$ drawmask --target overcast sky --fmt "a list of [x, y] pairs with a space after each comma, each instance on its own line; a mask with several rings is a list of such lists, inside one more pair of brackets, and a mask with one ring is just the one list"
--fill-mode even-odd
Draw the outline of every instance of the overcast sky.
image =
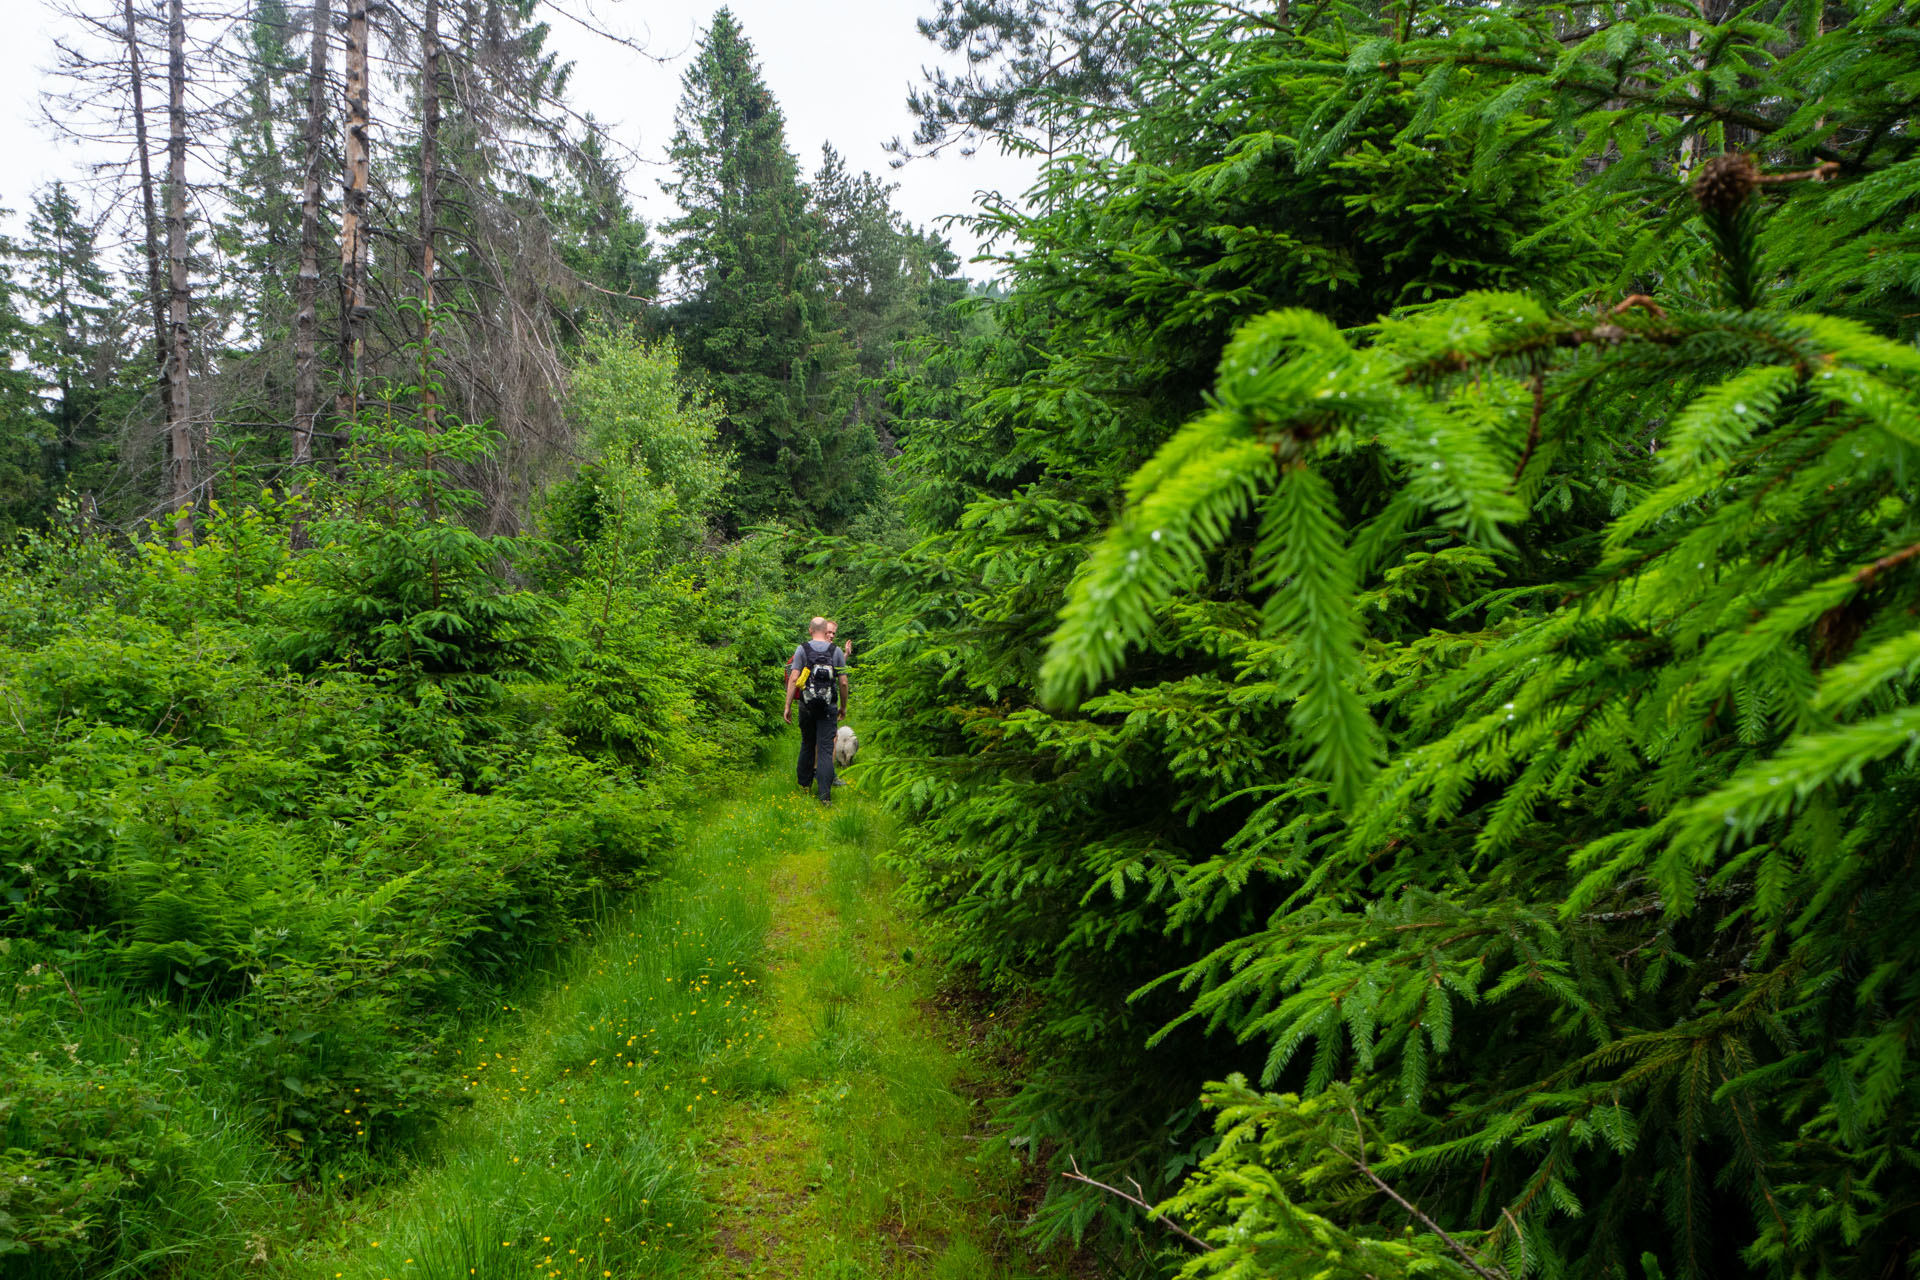
[[[905, 93], [939, 52], [917, 32], [914, 18], [933, 9], [932, 0], [732, 0], [730, 6], [758, 52], [766, 80], [786, 113], [789, 145], [808, 174], [817, 166], [821, 143], [831, 141], [854, 169], [868, 169], [900, 185], [895, 203], [916, 225], [971, 208], [980, 190], [1022, 191], [1033, 181], [1031, 164], [988, 151], [966, 158], [954, 150], [889, 172], [884, 143], [913, 130]], [[658, 191], [681, 78], [697, 36], [717, 5], [713, 0], [567, 0], [566, 7], [600, 26], [637, 40], [668, 60], [658, 63], [592, 34], [552, 13], [555, 46], [576, 64], [571, 100], [609, 125], [619, 140], [649, 161], [630, 173], [628, 187], [645, 215], [654, 222], [671, 208]], [[53, 56], [48, 25], [56, 19], [43, 0], [0, 0], [0, 8], [37, 8], [42, 22], [8, 26], [15, 37], [0, 46], [0, 139], [0, 206], [23, 213], [34, 190], [57, 177], [78, 177], [84, 156], [50, 136], [39, 120], [38, 94]], [[976, 247], [963, 231], [949, 231], [964, 258]], [[22, 225], [18, 216], [8, 220], [9, 230]]]

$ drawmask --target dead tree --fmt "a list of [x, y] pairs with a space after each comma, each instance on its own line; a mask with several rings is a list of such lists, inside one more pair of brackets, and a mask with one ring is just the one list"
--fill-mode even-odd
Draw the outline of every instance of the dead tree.
[[331, 0], [314, 0], [311, 20], [299, 243], [299, 264], [295, 281], [293, 333], [294, 371], [291, 460], [296, 489], [302, 486], [302, 471], [310, 465], [319, 404], [319, 369], [318, 365], [321, 238], [321, 203], [324, 195], [326, 94], [330, 39]]
[[169, 424], [173, 419], [170, 384], [166, 376], [170, 347], [162, 281], [158, 215], [144, 102], [144, 73], [133, 0], [123, 0], [125, 29], [124, 34], [131, 95], [137, 169], [143, 215], [143, 239], [148, 277], [148, 288], [154, 340], [154, 365], [164, 415]]
[[369, 190], [369, 0], [347, 0], [346, 85], [344, 145], [344, 187], [341, 224], [340, 388], [336, 397], [336, 413], [341, 422], [350, 424], [357, 414], [359, 382], [368, 312], [367, 287], [369, 244], [366, 216]]
[[168, 310], [169, 343], [165, 374], [167, 388], [168, 496], [175, 520], [174, 539], [182, 544], [192, 539], [192, 509], [196, 498], [196, 441], [191, 411], [189, 377], [191, 349], [186, 167], [187, 135], [185, 33], [183, 0], [169, 0], [168, 19], [169, 71], [169, 124], [167, 208], [166, 215], [169, 271]]
[[436, 250], [438, 211], [438, 146], [440, 129], [442, 56], [439, 31], [439, 0], [425, 0], [422, 36], [422, 86], [423, 104], [419, 159], [419, 209], [420, 267], [422, 298], [420, 342], [421, 350], [421, 410], [423, 426], [430, 431], [436, 428], [438, 407], [432, 372], [433, 363]]

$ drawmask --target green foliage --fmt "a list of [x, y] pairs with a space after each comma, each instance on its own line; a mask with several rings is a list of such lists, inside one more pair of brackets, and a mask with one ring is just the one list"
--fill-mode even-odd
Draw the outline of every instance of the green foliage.
[[557, 491], [549, 514], [562, 547], [552, 572], [567, 583], [564, 626], [581, 653], [566, 682], [554, 690], [560, 730], [584, 750], [608, 752], [634, 769], [686, 770], [722, 757], [738, 758], [770, 723], [767, 674], [783, 662], [779, 567], [767, 562], [763, 538], [722, 546], [714, 536], [734, 475], [729, 457], [717, 450], [720, 411], [705, 396], [685, 390], [675, 349], [601, 331], [588, 333], [574, 378], [574, 405], [595, 460]]
[[[118, 1237], [137, 1250], [161, 1242], [169, 1209], [192, 1197], [180, 1178], [195, 1162], [194, 1143], [211, 1137], [191, 1112], [177, 1107], [161, 1071], [151, 1071], [137, 1060], [106, 1061], [100, 1023], [111, 1018], [123, 1032], [136, 1025], [125, 1009], [82, 1009], [61, 962], [72, 964], [80, 957], [65, 954], [21, 964], [16, 942], [0, 938], [0, 960], [9, 978], [0, 1031], [8, 1067], [0, 1092], [0, 1269], [8, 1272], [40, 1262], [52, 1274], [80, 1274], [100, 1239]], [[154, 1056], [168, 1066], [186, 1057], [174, 1045], [153, 1044]]]
[[[966, 70], [958, 75], [937, 67], [928, 74], [928, 83], [910, 90], [908, 106], [918, 117], [912, 143], [935, 152], [959, 141], [970, 151], [987, 138], [1010, 148], [1052, 151], [1099, 127], [1104, 108], [1131, 98], [1136, 88], [1134, 73], [1152, 43], [1154, 11], [1104, 5], [1094, 0], [939, 0], [933, 17], [919, 19], [920, 31], [949, 55], [965, 51]], [[896, 139], [891, 149], [909, 153]]]
[[310, 534], [318, 545], [268, 593], [274, 624], [262, 637], [262, 655], [302, 673], [335, 668], [392, 682], [422, 704], [481, 714], [498, 701], [505, 682], [556, 672], [564, 660], [564, 643], [553, 631], [554, 603], [533, 592], [509, 589], [504, 571], [524, 550], [512, 539], [484, 536], [454, 517], [477, 502], [479, 495], [455, 485], [444, 468], [482, 460], [493, 446], [490, 434], [441, 413], [431, 428], [405, 415], [389, 397], [365, 410], [337, 484], [316, 486]]
[[733, 508], [742, 524], [783, 518], [802, 523], [841, 524], [873, 499], [878, 477], [878, 446], [870, 425], [847, 419], [846, 347], [823, 322], [816, 231], [796, 161], [786, 146], [784, 117], [760, 76], [752, 46], [729, 10], [717, 11], [686, 74], [671, 152], [678, 179], [665, 187], [684, 213], [666, 228], [678, 237], [667, 258], [689, 276], [693, 295], [676, 309], [674, 324], [689, 360], [705, 372], [726, 412], [723, 436], [736, 453], [740, 472]]
[[115, 416], [127, 412], [128, 391], [120, 382], [119, 332], [113, 312], [118, 300], [97, 251], [94, 233], [64, 184], [57, 182], [36, 196], [24, 241], [16, 248], [22, 267], [21, 290], [34, 316], [26, 331], [26, 356], [36, 377], [48, 438], [40, 461], [48, 489], [98, 493], [110, 486], [112, 465], [111, 432]]
[[545, 207], [562, 260], [591, 288], [574, 316], [576, 324], [592, 313], [615, 323], [642, 321], [658, 295], [662, 264], [650, 239], [647, 223], [634, 213], [622, 185], [619, 167], [607, 152], [605, 131], [588, 115], [581, 143], [565, 152], [566, 170], [546, 193]]
[[815, 531], [861, 535], [883, 520], [889, 493], [883, 464], [902, 428], [891, 392], [900, 345], [940, 331], [963, 288], [955, 256], [942, 238], [907, 225], [891, 205], [892, 187], [865, 173], [855, 174], [829, 145], [810, 185], [787, 147], [784, 116], [761, 76], [752, 46], [731, 10], [719, 9], [684, 77], [671, 153], [677, 177], [665, 186], [683, 212], [664, 229], [676, 237], [665, 258], [684, 275], [686, 294], [669, 315], [688, 367], [700, 373], [724, 411], [720, 431], [739, 468], [726, 513], [732, 527], [778, 522]]
[[[485, 459], [489, 436], [442, 413], [431, 431], [400, 410], [406, 387], [368, 408], [338, 480], [314, 484], [305, 498], [210, 506], [191, 547], [151, 540], [125, 551], [72, 535], [30, 537], [0, 570], [0, 983], [0, 1056], [33, 1065], [0, 1083], [0, 1140], [9, 1179], [0, 1211], [0, 1246], [33, 1275], [82, 1276], [234, 1248], [241, 1225], [273, 1237], [289, 1179], [367, 1180], [463, 1100], [447, 1061], [447, 1038], [557, 953], [612, 896], [650, 876], [692, 771], [749, 753], [768, 714], [751, 696], [776, 662], [770, 565], [755, 547], [708, 549], [703, 522], [725, 485], [706, 410], [677, 396], [670, 357], [606, 340], [597, 358], [625, 369], [589, 383], [582, 410], [603, 414], [601, 534], [570, 551], [482, 535], [453, 519], [471, 499], [450, 473]], [[618, 688], [625, 723], [607, 730], [589, 708]], [[533, 568], [571, 565], [549, 592], [516, 585]]]
[[[1912, 911], [1900, 886], [1913, 858], [1915, 595], [1913, 276], [1899, 273], [1912, 187], [1890, 97], [1912, 49], [1893, 10], [1743, 12], [1718, 21], [1657, 11], [1320, 7], [1277, 19], [1211, 6], [1174, 6], [1099, 145], [1051, 166], [1042, 214], [988, 213], [1016, 246], [996, 329], [912, 372], [906, 463], [920, 544], [872, 566], [871, 610], [895, 621], [876, 658], [882, 772], [893, 804], [915, 822], [908, 873], [951, 952], [1026, 1013], [1027, 1083], [1001, 1114], [1037, 1157], [1143, 1190], [1217, 1248], [1186, 1263], [1189, 1274], [1269, 1275], [1350, 1266], [1368, 1273], [1885, 1275], [1901, 1266], [1914, 1235]], [[1727, 145], [1757, 151], [1756, 192], [1720, 205], [1682, 182]], [[1090, 1192], [1056, 1191], [1038, 1228], [1079, 1233], [1106, 1211]], [[1843, 217], [1871, 254], [1829, 240]]]
[[22, 530], [37, 525], [46, 508], [46, 486], [40, 458], [47, 431], [34, 395], [35, 385], [31, 373], [22, 368], [30, 344], [29, 325], [22, 313], [12, 260], [16, 252], [11, 244], [0, 244], [0, 357], [5, 361], [0, 364], [0, 541], [10, 541]]
[[[618, 481], [621, 518], [673, 521], [673, 526], [653, 536], [670, 539], [669, 549], [684, 551], [705, 538], [733, 475], [727, 457], [716, 448], [722, 415], [709, 399], [686, 389], [677, 351], [671, 345], [651, 346], [603, 327], [587, 331], [573, 376], [571, 405], [582, 426], [582, 445], [608, 469], [624, 468]], [[671, 503], [670, 511], [644, 517], [632, 508], [641, 501], [635, 486], [641, 486]], [[641, 534], [637, 528], [625, 534], [630, 539]]]
[[1377, 1136], [1362, 1128], [1352, 1091], [1337, 1085], [1313, 1098], [1257, 1093], [1238, 1075], [1207, 1088], [1205, 1101], [1217, 1111], [1218, 1143], [1201, 1161], [1193, 1179], [1160, 1210], [1193, 1222], [1206, 1249], [1179, 1269], [1181, 1278], [1220, 1277], [1239, 1280], [1304, 1273], [1347, 1278], [1441, 1276], [1451, 1279], [1471, 1274], [1442, 1242], [1429, 1235], [1355, 1234], [1327, 1214], [1344, 1215], [1375, 1192], [1366, 1176], [1370, 1163], [1399, 1153], [1368, 1149]]
[[[1202, 1081], [1260, 1067], [1260, 1051], [1188, 1023], [1155, 1048], [1146, 1041], [1186, 1006], [1176, 992], [1139, 987], [1235, 937], [1276, 901], [1268, 883], [1204, 886], [1218, 913], [1189, 914], [1174, 887], [1211, 858], [1273, 789], [1305, 796], [1322, 825], [1333, 818], [1314, 773], [1360, 788], [1384, 749], [1367, 711], [1357, 606], [1344, 593], [1375, 566], [1364, 537], [1340, 556], [1346, 529], [1392, 537], [1422, 509], [1482, 529], [1510, 508], [1480, 448], [1389, 514], [1344, 492], [1346, 482], [1427, 465], [1479, 434], [1475, 421], [1427, 420], [1394, 393], [1353, 402], [1370, 357], [1336, 327], [1467, 286], [1530, 283], [1568, 292], [1583, 261], [1606, 259], [1589, 241], [1541, 248], [1544, 198], [1569, 167], [1553, 139], [1536, 139], [1527, 164], [1480, 176], [1471, 138], [1423, 133], [1418, 147], [1392, 138], [1421, 105], [1410, 86], [1377, 97], [1347, 125], [1348, 149], [1308, 165], [1297, 141], [1337, 104], [1341, 83], [1283, 32], [1199, 13], [1141, 72], [1142, 109], [1113, 117], [1118, 145], [1053, 167], [1042, 215], [989, 214], [1001, 231], [1027, 245], [1011, 262], [1011, 297], [980, 302], [964, 347], [929, 358], [903, 390], [909, 509], [926, 541], [875, 562], [868, 611], [898, 628], [872, 651], [882, 772], [896, 804], [918, 823], [912, 884], [945, 927], [952, 955], [1031, 1009], [1028, 1082], [1005, 1112], [1015, 1131], [1051, 1162], [1167, 1190], [1200, 1153]], [[1396, 588], [1439, 618], [1491, 567], [1446, 551]], [[1062, 639], [1063, 658], [1040, 670], [1064, 592], [1094, 534], [1123, 509], [1125, 524], [1095, 556], [1079, 608], [1102, 621]], [[1057, 1184], [1041, 1214], [1041, 1230], [1080, 1234], [1110, 1210], [1098, 1197]], [[1323, 407], [1317, 419], [1277, 453], [1261, 419], [1268, 394]], [[1143, 573], [1180, 586], [1179, 604], [1138, 609], [1138, 595], [1095, 595]], [[1260, 588], [1259, 548], [1312, 575], [1312, 594]], [[1241, 321], [1283, 306], [1333, 308], [1334, 325], [1292, 310], [1221, 352]], [[1281, 351], [1320, 361], [1319, 383], [1270, 384]], [[1179, 446], [1166, 441], [1198, 412], [1221, 372], [1227, 392]], [[1327, 745], [1289, 732], [1291, 722], [1344, 727]], [[1255, 509], [1260, 476], [1286, 473], [1289, 485]], [[1347, 470], [1335, 479], [1304, 469], [1326, 455]], [[1045, 682], [1066, 701], [1055, 711], [1039, 698]], [[1222, 468], [1208, 450], [1218, 444], [1241, 469]], [[1082, 706], [1074, 694], [1110, 677]], [[1396, 198], [1375, 200], [1386, 173]], [[1346, 37], [1318, 32], [1315, 50]]]
[[[1610, 379], [1613, 395], [1656, 394], [1681, 360], [1723, 377], [1674, 415], [1674, 435], [1633, 502], [1595, 530], [1592, 552], [1549, 578], [1508, 570], [1508, 585], [1454, 612], [1449, 632], [1378, 640], [1365, 684], [1392, 721], [1393, 757], [1343, 826], [1307, 831], [1312, 810], [1282, 792], [1223, 851], [1229, 878], [1270, 876], [1290, 894], [1259, 927], [1184, 971], [1196, 1016], [1270, 1048], [1262, 1079], [1299, 1078], [1293, 1057], [1313, 1051], [1305, 1087], [1323, 1091], [1344, 1077], [1395, 1148], [1375, 1165], [1441, 1219], [1484, 1226], [1483, 1250], [1518, 1272], [1582, 1264], [1622, 1273], [1649, 1250], [1677, 1274], [1699, 1274], [1735, 1240], [1753, 1268], [1794, 1270], [1816, 1256], [1835, 1273], [1878, 1274], [1906, 1230], [1904, 1149], [1916, 1078], [1903, 1049], [1911, 914], [1899, 906], [1916, 781], [1907, 662], [1916, 528], [1902, 479], [1912, 462], [1906, 402], [1920, 357], [1846, 321], [1776, 310], [1650, 314], [1600, 326], [1472, 297], [1381, 328], [1373, 389], [1412, 385], [1440, 412], [1507, 405], [1484, 423], [1513, 452], [1537, 434], [1543, 450], [1582, 427], [1587, 388]], [[1544, 370], [1502, 371], [1509, 351], [1549, 348], [1570, 353]], [[1277, 386], [1320, 372], [1312, 356], [1292, 356], [1276, 369]], [[1295, 728], [1322, 748], [1346, 728], [1330, 721]], [[1144, 573], [1125, 608], [1168, 590]], [[1851, 1226], [1827, 1211], [1839, 1173]], [[1270, 402], [1261, 418], [1286, 431], [1288, 410]], [[1528, 385], [1545, 385], [1545, 411], [1528, 408]], [[1506, 540], [1459, 532], [1490, 555]], [[1069, 610], [1062, 644], [1089, 623]], [[1553, 471], [1526, 469], [1536, 493]]]

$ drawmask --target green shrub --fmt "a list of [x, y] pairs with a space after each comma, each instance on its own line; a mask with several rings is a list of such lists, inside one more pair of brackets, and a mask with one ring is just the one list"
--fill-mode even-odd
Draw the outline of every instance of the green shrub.
[[[193, 547], [32, 538], [0, 565], [0, 1027], [0, 1272], [66, 1277], [179, 1265], [212, 1247], [239, 1256], [232, 1230], [286, 1210], [285, 1184], [317, 1176], [375, 1177], [462, 1098], [441, 1048], [455, 1030], [540, 972], [611, 899], [652, 875], [694, 774], [722, 757], [745, 754], [765, 719], [738, 651], [768, 652], [775, 609], [750, 556], [617, 513], [584, 559], [607, 573], [543, 592], [520, 585], [539, 543], [482, 536], [457, 521], [468, 499], [441, 469], [482, 457], [490, 438], [450, 420], [428, 434], [390, 402], [374, 404], [339, 481], [315, 484], [305, 501], [212, 508]], [[651, 549], [638, 559], [608, 553], [619, 530]], [[686, 484], [704, 484], [701, 461], [687, 456]], [[291, 551], [297, 516], [311, 549]]]

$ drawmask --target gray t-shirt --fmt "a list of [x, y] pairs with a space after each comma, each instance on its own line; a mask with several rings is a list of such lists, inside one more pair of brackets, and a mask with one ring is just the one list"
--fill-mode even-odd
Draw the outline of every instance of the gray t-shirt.
[[[789, 669], [793, 671], [803, 671], [808, 669], [819, 661], [820, 650], [817, 642], [808, 641], [797, 647], [789, 663]], [[843, 650], [837, 646], [830, 646], [826, 660], [835, 668], [837, 673], [844, 676], [847, 665], [847, 659]]]
[[[802, 679], [796, 689], [804, 689], [807, 672], [821, 660], [820, 642], [807, 641], [797, 647], [789, 663], [789, 670], [802, 673]], [[847, 660], [844, 651], [837, 646], [829, 646], [825, 660], [833, 666], [837, 676], [833, 689], [833, 705], [837, 706], [841, 700], [840, 681], [845, 679]]]

